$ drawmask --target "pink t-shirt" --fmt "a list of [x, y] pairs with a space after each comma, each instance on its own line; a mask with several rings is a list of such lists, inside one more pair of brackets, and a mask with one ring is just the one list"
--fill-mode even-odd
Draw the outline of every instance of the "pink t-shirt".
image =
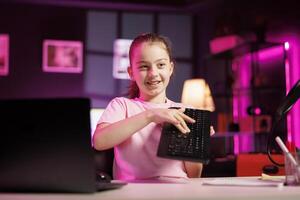
[[[114, 147], [115, 158], [113, 171], [114, 173], [114, 179], [127, 180], [133, 180], [148, 179], [164, 177], [172, 177], [187, 178], [187, 175], [185, 171], [183, 161], [179, 161], [161, 158], [156, 156], [162, 128], [162, 126], [152, 122], [140, 130], [122, 143]], [[117, 97], [111, 101], [102, 115], [98, 123], [113, 123], [135, 115], [148, 109], [157, 108], [182, 107], [182, 104], [173, 102], [169, 100], [165, 103], [159, 104], [147, 102], [141, 100], [137, 98], [133, 99], [129, 99], [124, 97]]]

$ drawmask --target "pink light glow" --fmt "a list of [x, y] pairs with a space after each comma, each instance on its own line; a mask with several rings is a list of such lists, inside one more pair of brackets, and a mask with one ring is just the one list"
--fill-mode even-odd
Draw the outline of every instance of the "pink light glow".
[[[247, 111], [248, 106], [253, 104], [252, 100], [251, 93], [247, 92], [251, 86], [252, 76], [253, 76], [251, 68], [252, 62], [259, 62], [261, 66], [261, 70], [265, 70], [273, 66], [272, 62], [278, 62], [278, 58], [283, 57], [283, 51], [284, 49], [282, 45], [278, 45], [267, 49], [262, 50], [258, 52], [254, 52], [253, 54], [247, 54], [239, 58], [234, 60], [232, 67], [232, 69], [236, 75], [236, 79], [234, 84], [234, 88], [237, 92], [233, 93], [233, 116], [235, 121], [239, 121], [242, 117], [248, 116]], [[262, 112], [260, 108], [256, 108], [252, 111], [257, 115], [261, 114]], [[264, 81], [264, 79], [256, 79], [259, 81]], [[264, 84], [258, 82], [255, 84]]]
[[289, 42], [285, 42], [284, 44], [285, 50], [289, 50]]
[[238, 112], [239, 108], [238, 110], [239, 103], [237, 98], [233, 98], [233, 120], [236, 124], [238, 121], [238, 116], [239, 116]]
[[255, 135], [251, 132], [249, 133], [244, 133], [239, 135], [239, 149], [240, 153], [246, 153], [253, 152], [255, 148], [255, 142], [254, 144], [255, 140], [254, 142], [255, 138]]
[[243, 43], [243, 39], [240, 36], [236, 35], [230, 35], [228, 36], [218, 37], [210, 41], [210, 50], [212, 54], [216, 54], [233, 48]]
[[[293, 41], [289, 41], [290, 47], [288, 53], [287, 51], [286, 68], [286, 92], [290, 91], [291, 87], [300, 79], [300, 72], [299, 67], [300, 69], [299, 56], [299, 40], [300, 40], [299, 36], [296, 38], [292, 38], [294, 39]], [[294, 144], [298, 147], [300, 147], [300, 126], [299, 122], [300, 112], [300, 104], [298, 101], [293, 107], [287, 116], [288, 140], [288, 142], [290, 142]]]
[[[268, 36], [272, 41], [277, 42], [285, 42], [285, 47], [289, 46], [288, 47], [288, 51], [286, 51], [285, 73], [286, 83], [286, 91], [288, 92], [291, 88], [291, 86], [295, 84], [300, 78], [300, 62], [299, 58], [300, 52], [299, 46], [300, 42], [300, 35], [298, 30], [290, 30], [286, 32], [280, 31], [276, 33], [272, 33]], [[299, 121], [300, 115], [300, 101], [298, 101], [289, 112], [287, 116], [287, 127], [288, 131], [287, 136], [287, 140], [299, 148], [300, 146], [300, 125]]]
[[250, 101], [251, 99], [250, 94], [246, 91], [252, 86], [250, 86], [252, 74], [251, 69], [252, 68], [248, 66], [251, 64], [251, 56], [248, 54], [244, 56], [234, 59], [232, 65], [232, 69], [235, 75], [236, 79], [233, 86], [235, 91], [233, 95], [233, 114], [234, 122], [238, 122], [241, 118], [248, 115], [246, 111], [248, 106], [252, 103]]
[[273, 61], [273, 58], [275, 58], [283, 55], [283, 50], [282, 46], [277, 46], [263, 50], [259, 51], [258, 56], [259, 56], [259, 60], [263, 60], [264, 62]]
[[[251, 87], [251, 83], [253, 75], [251, 67], [252, 61], [259, 62], [263, 66], [263, 70], [267, 70], [265, 69], [274, 65], [272, 64], [278, 62], [278, 58], [283, 57], [284, 48], [280, 45], [259, 51], [252, 54], [247, 54], [243, 56], [233, 60], [232, 67], [233, 72], [237, 76], [234, 84], [234, 88], [236, 92], [233, 93], [233, 116], [235, 122], [241, 122], [248, 118], [247, 109], [252, 104], [252, 100], [251, 93], [247, 92]], [[236, 154], [246, 152], [250, 152], [255, 150], [253, 131], [253, 127], [248, 124], [246, 124], [245, 130], [241, 132], [250, 131], [249, 134], [234, 135], [234, 153]], [[259, 108], [257, 106], [253, 111], [255, 115], [260, 115], [263, 111]], [[243, 126], [240, 124], [241, 128]]]
[[257, 107], [257, 108], [254, 109], [254, 114], [259, 115], [261, 114], [261, 109]]
[[234, 144], [234, 154], [236, 155], [240, 153], [246, 153], [253, 152], [255, 150], [255, 146], [254, 141], [255, 137], [252, 132], [244, 132], [246, 133], [236, 134], [233, 136]]
[[8, 75], [9, 71], [9, 35], [5, 34], [0, 34], [0, 74], [1, 76], [5, 76]]
[[[283, 50], [285, 50], [285, 54], [286, 56], [284, 64], [285, 64], [285, 72], [286, 92], [288, 92], [291, 88], [300, 78], [300, 61], [299, 57], [300, 53], [300, 33], [289, 32], [285, 33], [280, 32], [278, 33], [272, 33], [267, 35], [268, 41], [280, 43], [284, 43], [284, 47], [276, 47], [267, 49], [258, 53], [258, 58], [261, 63], [277, 62], [272, 58], [278, 58], [278, 56], [283, 56]], [[234, 120], [238, 120], [242, 117], [247, 115], [246, 108], [250, 105], [251, 101], [251, 97], [244, 94], [245, 95], [240, 96], [241, 92], [245, 88], [250, 87], [250, 79], [252, 75], [250, 69], [249, 71], [252, 57], [250, 55], [246, 55], [233, 61], [232, 69], [236, 75], [237, 79], [235, 81], [234, 87], [240, 89], [241, 89], [239, 93], [237, 92], [233, 94], [233, 114]], [[299, 121], [300, 117], [300, 101], [298, 101], [293, 107], [290, 111], [287, 116], [287, 141], [293, 143], [296, 147], [300, 148], [300, 125]], [[251, 142], [242, 141], [238, 136], [234, 136], [234, 152], [238, 153], [242, 152], [239, 146], [252, 143]], [[246, 141], [250, 138], [245, 138]], [[265, 65], [267, 67], [269, 66]]]
[[240, 153], [239, 150], [239, 135], [235, 135], [233, 136], [234, 142], [234, 154], [236, 155]]
[[[285, 68], [286, 90], [286, 94], [287, 94], [291, 87], [290, 82], [290, 67], [288, 59], [286, 57], [285, 62]], [[287, 116], [287, 140], [290, 144], [292, 141], [292, 135], [291, 128], [292, 130], [291, 123], [291, 116], [289, 113]], [[288, 42], [285, 42], [285, 44], [287, 43], [288, 45]]]

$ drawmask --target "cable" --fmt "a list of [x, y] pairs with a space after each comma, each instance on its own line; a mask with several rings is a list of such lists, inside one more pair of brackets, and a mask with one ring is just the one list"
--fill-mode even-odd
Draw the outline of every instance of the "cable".
[[279, 163], [273, 159], [271, 154], [272, 140], [273, 142], [275, 141], [275, 137], [277, 136], [275, 133], [275, 129], [278, 125], [281, 120], [280, 118], [276, 117], [276, 119], [275, 119], [270, 133], [267, 138], [267, 154], [270, 161], [274, 164], [279, 167], [283, 167], [285, 166], [284, 163]]
[[271, 162], [280, 167], [283, 167], [284, 165], [285, 164], [280, 164], [273, 159], [271, 153], [272, 141], [275, 141], [275, 137], [278, 135], [275, 135], [275, 129], [278, 125], [285, 117], [290, 110], [300, 97], [300, 80], [298, 80], [288, 93], [282, 103], [281, 103], [276, 111], [275, 115], [275, 119], [270, 133], [268, 136], [267, 143], [267, 150], [268, 158], [269, 158]]

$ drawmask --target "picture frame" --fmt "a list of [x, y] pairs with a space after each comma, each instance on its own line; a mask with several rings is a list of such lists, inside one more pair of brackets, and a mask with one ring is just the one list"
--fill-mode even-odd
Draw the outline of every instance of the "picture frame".
[[83, 69], [83, 43], [80, 41], [57, 40], [56, 40], [47, 39], [43, 41], [43, 71], [46, 72], [69, 73], [82, 73]]
[[130, 79], [130, 78], [127, 72], [127, 69], [129, 65], [129, 49], [131, 44], [133, 40], [127, 39], [117, 39], [114, 41], [114, 45], [113, 64], [113, 77], [116, 79]]
[[9, 35], [7, 34], [0, 34], [0, 76], [7, 76], [9, 73]]

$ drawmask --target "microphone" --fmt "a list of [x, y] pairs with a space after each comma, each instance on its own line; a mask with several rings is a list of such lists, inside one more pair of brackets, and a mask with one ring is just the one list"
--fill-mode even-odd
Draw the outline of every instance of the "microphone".
[[289, 111], [299, 98], [300, 96], [300, 80], [298, 80], [298, 81], [292, 88], [288, 93], [287, 95], [276, 111], [276, 119], [279, 120]]

